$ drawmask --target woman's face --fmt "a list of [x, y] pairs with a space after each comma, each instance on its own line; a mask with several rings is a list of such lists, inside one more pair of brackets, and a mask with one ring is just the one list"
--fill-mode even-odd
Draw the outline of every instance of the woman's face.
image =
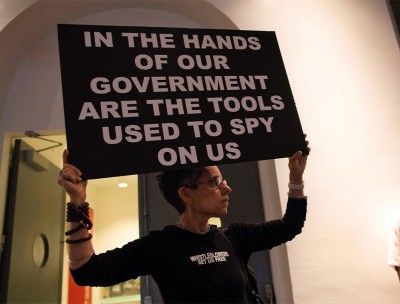
[[218, 187], [213, 180], [216, 177], [223, 179], [217, 166], [205, 167], [206, 170], [196, 182], [198, 183], [196, 189], [187, 188], [189, 194], [189, 198], [188, 202], [190, 211], [202, 215], [209, 217], [219, 217], [227, 214], [229, 199], [228, 195], [232, 190], [224, 180]]

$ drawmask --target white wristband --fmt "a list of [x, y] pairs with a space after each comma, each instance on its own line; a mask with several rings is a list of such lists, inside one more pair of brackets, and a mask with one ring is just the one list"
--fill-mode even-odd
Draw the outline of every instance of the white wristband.
[[290, 184], [289, 182], [288, 187], [289, 189], [296, 190], [300, 190], [304, 189], [304, 183], [299, 185], [300, 184]]

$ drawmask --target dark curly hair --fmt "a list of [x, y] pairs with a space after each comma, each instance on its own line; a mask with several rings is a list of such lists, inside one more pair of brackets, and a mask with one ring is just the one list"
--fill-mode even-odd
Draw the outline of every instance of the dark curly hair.
[[[163, 196], [180, 214], [185, 211], [185, 207], [181, 199], [178, 194], [179, 188], [186, 185], [195, 183], [202, 174], [206, 171], [205, 167], [200, 167], [198, 168], [193, 168], [174, 170], [168, 170], [157, 175], [156, 178], [160, 191]], [[195, 189], [197, 185], [192, 185], [191, 188]]]

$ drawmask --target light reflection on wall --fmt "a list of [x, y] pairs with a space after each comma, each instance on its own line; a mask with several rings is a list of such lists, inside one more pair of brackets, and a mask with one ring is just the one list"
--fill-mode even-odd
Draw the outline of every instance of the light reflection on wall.
[[[137, 180], [137, 174], [132, 176], [116, 177], [89, 181], [87, 192], [88, 196], [87, 199], [94, 211], [94, 233], [93, 244], [96, 252], [100, 253], [123, 245], [139, 237], [138, 191]], [[92, 304], [98, 303], [103, 296], [107, 296], [114, 300], [117, 297], [133, 299], [133, 292], [138, 289], [133, 287], [139, 283], [132, 280], [124, 284], [108, 288], [92, 288]], [[117, 187], [122, 182], [126, 183], [128, 187]], [[103, 299], [102, 303], [108, 302]]]

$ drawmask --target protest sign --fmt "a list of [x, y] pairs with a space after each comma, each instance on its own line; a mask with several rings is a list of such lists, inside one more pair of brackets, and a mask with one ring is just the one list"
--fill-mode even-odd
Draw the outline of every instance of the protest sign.
[[67, 141], [70, 163], [81, 169], [86, 179], [154, 172], [190, 166], [216, 165], [286, 157], [298, 150], [307, 152], [302, 129], [276, 37], [275, 32], [203, 29], [167, 28], [120, 26], [58, 25], [59, 47]]

